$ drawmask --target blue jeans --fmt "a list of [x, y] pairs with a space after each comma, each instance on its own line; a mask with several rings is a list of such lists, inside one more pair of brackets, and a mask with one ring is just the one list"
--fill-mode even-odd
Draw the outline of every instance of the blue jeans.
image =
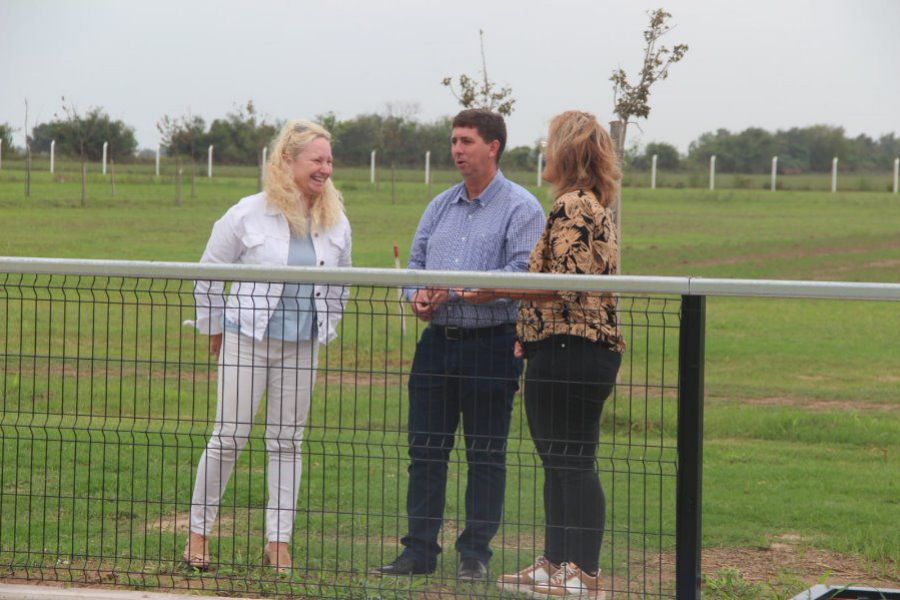
[[490, 542], [499, 528], [505, 491], [507, 439], [514, 397], [524, 362], [513, 356], [514, 333], [510, 327], [508, 331], [494, 331], [459, 340], [451, 340], [429, 327], [424, 332], [417, 346], [409, 381], [409, 398], [408, 439], [410, 460], [407, 501], [408, 533], [401, 541], [405, 547], [404, 554], [426, 568], [434, 569], [441, 548], [437, 541], [443, 518], [449, 457], [454, 441], [455, 432], [462, 416], [468, 469], [465, 500], [466, 526], [456, 542], [456, 548], [462, 558], [475, 558], [487, 564], [491, 556]]

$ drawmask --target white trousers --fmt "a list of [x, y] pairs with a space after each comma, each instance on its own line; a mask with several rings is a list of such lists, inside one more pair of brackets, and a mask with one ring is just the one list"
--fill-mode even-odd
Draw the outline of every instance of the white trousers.
[[266, 537], [269, 542], [288, 542], [291, 538], [301, 477], [301, 445], [315, 379], [318, 350], [318, 341], [285, 342], [267, 338], [260, 342], [248, 336], [226, 330], [220, 354], [218, 372], [217, 412], [212, 435], [199, 462], [191, 507], [190, 531], [209, 537], [218, 513], [220, 502], [240, 452], [248, 441], [254, 416], [258, 410], [263, 394], [267, 391], [267, 406], [265, 439], [268, 461], [267, 471], [268, 497], [266, 512]]

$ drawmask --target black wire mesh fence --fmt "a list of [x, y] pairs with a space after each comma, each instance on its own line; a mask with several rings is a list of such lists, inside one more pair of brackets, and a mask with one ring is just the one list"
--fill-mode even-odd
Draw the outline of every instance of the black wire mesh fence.
[[[0, 274], [0, 580], [126, 586], [160, 590], [198, 590], [226, 594], [331, 598], [376, 597], [518, 597], [516, 591], [497, 587], [497, 576], [518, 571], [544, 553], [566, 553], [553, 545], [579, 544], [577, 535], [603, 539], [599, 553], [600, 587], [607, 598], [675, 598], [679, 335], [681, 297], [619, 297], [618, 324], [627, 344], [615, 384], [605, 402], [585, 402], [600, 414], [599, 445], [590, 445], [591, 431], [579, 433], [586, 442], [575, 446], [565, 423], [589, 423], [593, 417], [559, 413], [571, 390], [584, 382], [561, 366], [579, 359], [575, 353], [523, 387], [520, 366], [507, 362], [513, 331], [494, 322], [458, 330], [417, 320], [403, 308], [394, 285], [321, 288], [336, 298], [348, 292], [334, 341], [326, 345], [248, 336], [267, 284], [253, 284], [243, 318], [225, 325], [221, 354], [210, 354], [209, 339], [184, 323], [195, 318], [194, 282], [178, 278]], [[410, 536], [409, 510], [420, 516], [413, 529], [436, 530], [442, 553], [427, 555], [429, 575], [380, 576], [375, 570], [400, 556]], [[483, 548], [487, 536], [492, 553], [486, 581], [463, 582], [457, 577], [461, 551]], [[186, 565], [182, 557], [190, 530], [207, 536], [209, 564]], [[550, 497], [554, 518], [545, 512], [545, 477], [562, 477], [575, 495], [564, 507]], [[287, 542], [294, 566], [284, 573], [264, 563], [265, 545], [273, 540]], [[329, 326], [320, 311], [307, 322], [300, 312], [285, 319], [314, 338]], [[585, 489], [595, 468], [605, 494], [605, 511]], [[527, 408], [528, 385], [545, 386], [536, 403], [554, 394], [553, 402]], [[436, 506], [412, 506], [444, 498], [443, 520], [434, 521]], [[570, 528], [573, 513], [583, 514], [590, 527]], [[433, 490], [446, 463], [446, 491]], [[565, 458], [548, 471], [542, 466], [557, 453]], [[418, 484], [419, 499], [407, 500], [409, 486]], [[483, 390], [500, 398], [492, 410]], [[490, 512], [499, 497], [503, 514]], [[504, 417], [504, 394], [512, 397]]]

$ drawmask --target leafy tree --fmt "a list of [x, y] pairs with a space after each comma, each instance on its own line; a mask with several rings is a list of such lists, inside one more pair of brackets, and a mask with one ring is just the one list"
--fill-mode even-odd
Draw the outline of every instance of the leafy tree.
[[674, 170], [679, 169], [681, 165], [680, 157], [677, 149], [671, 144], [659, 142], [648, 143], [643, 153], [633, 156], [627, 161], [634, 169], [646, 170], [652, 167], [652, 155], [657, 155], [657, 169]]
[[448, 88], [463, 108], [485, 108], [506, 116], [511, 115], [514, 109], [515, 100], [512, 96], [512, 90], [509, 86], [500, 88], [489, 79], [486, 64], [486, 56], [484, 48], [484, 38], [483, 31], [479, 29], [480, 45], [482, 62], [481, 81], [462, 73], [458, 79], [459, 91], [454, 87], [453, 78], [449, 76], [444, 78], [441, 83]]
[[364, 114], [350, 120], [337, 122], [330, 129], [334, 138], [333, 149], [334, 154], [339, 164], [360, 166], [368, 164], [371, 151], [379, 148], [381, 143], [380, 136], [382, 128], [382, 116], [375, 114]]
[[157, 128], [160, 133], [162, 144], [166, 147], [168, 155], [177, 156], [185, 156], [197, 161], [206, 150], [206, 127], [204, 119], [198, 116], [191, 116], [189, 112], [186, 116], [172, 117], [164, 115], [157, 124]]
[[678, 44], [670, 49], [659, 44], [660, 38], [672, 30], [672, 26], [668, 24], [671, 14], [662, 9], [648, 12], [650, 23], [643, 33], [645, 44], [643, 62], [638, 81], [632, 85], [622, 67], [615, 70], [609, 80], [613, 82], [614, 98], [614, 112], [620, 119], [620, 130], [617, 137], [620, 153], [624, 148], [627, 125], [633, 117], [647, 118], [650, 112], [649, 98], [651, 88], [657, 81], [667, 79], [670, 66], [683, 59], [688, 49], [687, 44]]
[[258, 112], [252, 100], [248, 100], [245, 105], [238, 106], [223, 119], [216, 119], [211, 123], [208, 134], [203, 139], [203, 152], [205, 152], [209, 144], [213, 144], [217, 162], [227, 164], [256, 164], [259, 159], [259, 152], [276, 136], [278, 124], [269, 122], [266, 117]]
[[533, 149], [527, 146], [519, 146], [505, 150], [502, 159], [504, 166], [512, 169], [525, 170], [536, 168], [532, 155]]
[[70, 104], [64, 107], [64, 116], [58, 117], [51, 121], [35, 126], [31, 137], [33, 150], [37, 152], [49, 152], [51, 143], [55, 138], [57, 151], [61, 154], [80, 157], [83, 153], [86, 160], [96, 161], [101, 160], [103, 144], [108, 141], [108, 155], [121, 160], [127, 160], [133, 157], [137, 148], [137, 141], [134, 134], [134, 129], [120, 120], [113, 120], [101, 107], [94, 107], [82, 114]]
[[688, 160], [697, 167], [707, 165], [710, 155], [717, 155], [717, 169], [723, 172], [758, 173], [769, 173], [771, 157], [777, 155], [779, 170], [783, 173], [830, 172], [833, 157], [840, 157], [842, 168], [850, 170], [874, 170], [890, 168], [894, 158], [900, 153], [900, 144], [893, 133], [884, 135], [877, 140], [863, 134], [850, 139], [846, 136], [843, 128], [829, 125], [815, 125], [807, 127], [769, 132], [760, 128], [753, 127], [734, 133], [724, 129], [702, 134], [689, 147]]
[[12, 154], [13, 146], [13, 137], [14, 129], [7, 123], [0, 123], [0, 154], [3, 157], [7, 157]]

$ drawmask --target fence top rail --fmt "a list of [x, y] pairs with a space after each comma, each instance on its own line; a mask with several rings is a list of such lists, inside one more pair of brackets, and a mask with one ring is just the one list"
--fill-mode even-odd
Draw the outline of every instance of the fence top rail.
[[501, 288], [646, 294], [829, 299], [900, 301], [900, 283], [888, 283], [733, 279], [691, 277], [617, 276], [576, 276], [524, 273], [445, 271], [433, 271], [363, 268], [279, 267], [250, 265], [15, 257], [0, 257], [0, 273], [15, 274], [164, 278], [194, 280], [198, 279], [257, 282], [278, 281], [300, 283], [419, 287], [432, 286], [475, 288]]

